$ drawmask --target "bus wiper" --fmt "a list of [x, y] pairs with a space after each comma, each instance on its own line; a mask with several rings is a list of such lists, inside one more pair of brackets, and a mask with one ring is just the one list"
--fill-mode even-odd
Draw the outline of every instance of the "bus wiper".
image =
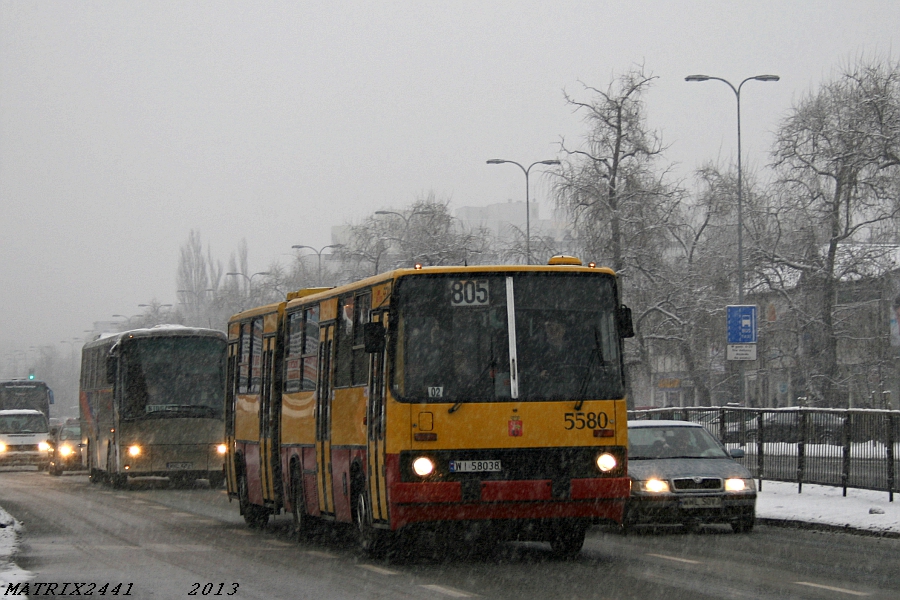
[[495, 362], [493, 358], [491, 358], [485, 367], [476, 378], [475, 378], [465, 387], [460, 395], [460, 399], [448, 410], [449, 415], [456, 412], [464, 402], [463, 398], [470, 394], [471, 392], [482, 378], [489, 372], [491, 368], [495, 366]]
[[588, 384], [594, 372], [594, 359], [597, 358], [600, 367], [605, 366], [599, 334], [596, 325], [593, 329], [595, 345], [591, 353], [589, 363], [579, 388], [579, 395], [581, 398], [576, 403], [574, 409], [576, 411], [580, 410], [585, 402], [584, 397], [587, 391]]

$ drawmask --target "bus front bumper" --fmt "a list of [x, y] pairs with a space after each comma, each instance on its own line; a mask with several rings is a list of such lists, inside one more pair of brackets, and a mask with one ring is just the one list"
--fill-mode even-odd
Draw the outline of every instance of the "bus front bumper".
[[404, 483], [396, 482], [391, 485], [389, 495], [390, 500], [391, 528], [396, 529], [412, 524], [434, 521], [474, 521], [516, 519], [585, 519], [594, 522], [611, 521], [621, 524], [630, 490], [629, 477], [573, 479], [562, 482], [551, 480], [501, 481], [467, 481]]

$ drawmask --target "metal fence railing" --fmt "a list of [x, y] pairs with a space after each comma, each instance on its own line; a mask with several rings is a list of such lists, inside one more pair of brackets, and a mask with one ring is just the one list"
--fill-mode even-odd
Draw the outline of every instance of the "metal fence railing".
[[739, 461], [751, 471], [762, 488], [762, 479], [796, 482], [800, 492], [804, 483], [819, 484], [843, 487], [845, 496], [848, 488], [855, 488], [887, 491], [892, 502], [900, 470], [897, 458], [900, 447], [900, 411], [857, 409], [759, 409], [735, 407], [696, 407], [692, 408], [669, 408], [629, 411], [629, 420], [663, 419], [686, 420], [703, 424], [726, 446], [744, 448], [745, 454]]

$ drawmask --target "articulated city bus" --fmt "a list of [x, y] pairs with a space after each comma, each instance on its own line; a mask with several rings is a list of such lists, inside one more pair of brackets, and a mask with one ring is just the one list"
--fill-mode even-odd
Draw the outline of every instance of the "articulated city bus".
[[226, 335], [220, 331], [171, 325], [162, 325], [147, 329], [137, 329], [99, 338], [83, 347], [80, 387], [80, 426], [92, 482], [105, 481], [116, 487], [124, 486], [128, 477], [165, 476], [178, 485], [206, 478], [212, 488], [221, 485], [224, 478], [224, 403]]
[[15, 379], [11, 380], [0, 381], [0, 410], [27, 409], [39, 410], [49, 419], [50, 405], [54, 403], [53, 393], [46, 383], [32, 379]]
[[589, 525], [603, 521], [621, 522], [629, 485], [626, 468], [627, 431], [622, 338], [633, 334], [630, 311], [620, 303], [615, 272], [558, 256], [548, 266], [485, 266], [400, 269], [333, 289], [304, 290], [289, 295], [286, 301], [242, 312], [230, 319], [226, 399], [227, 473], [229, 495], [239, 500], [241, 513], [250, 526], [263, 526], [270, 515], [289, 510], [300, 535], [313, 519], [356, 524], [363, 548], [374, 552], [398, 531], [416, 532], [420, 528], [462, 530], [483, 540], [516, 539], [547, 541], [559, 556], [578, 553]]

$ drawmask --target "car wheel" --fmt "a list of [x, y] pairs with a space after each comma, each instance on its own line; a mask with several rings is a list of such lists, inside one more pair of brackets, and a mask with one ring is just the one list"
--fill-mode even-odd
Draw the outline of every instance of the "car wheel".
[[582, 525], [564, 525], [558, 527], [551, 537], [550, 542], [551, 550], [555, 557], [566, 560], [572, 559], [579, 554], [584, 544], [586, 533], [586, 527]]

